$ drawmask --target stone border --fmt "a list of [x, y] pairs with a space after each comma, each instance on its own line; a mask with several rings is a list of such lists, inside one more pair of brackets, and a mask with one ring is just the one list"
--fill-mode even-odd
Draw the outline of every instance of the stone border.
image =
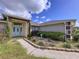
[[79, 49], [74, 49], [62, 48], [50, 47], [46, 47], [37, 45], [31, 42], [31, 41], [24, 38], [23, 39], [36, 48], [43, 49], [51, 50], [62, 51], [71, 52], [75, 52], [79, 53]]

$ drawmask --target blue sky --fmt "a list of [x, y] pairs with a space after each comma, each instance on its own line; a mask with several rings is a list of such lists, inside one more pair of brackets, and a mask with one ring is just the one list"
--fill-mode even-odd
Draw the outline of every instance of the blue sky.
[[[0, 10], [1, 10], [6, 13], [13, 15], [24, 17], [30, 19], [32, 19], [33, 22], [36, 22], [40, 23], [53, 20], [57, 20], [70, 19], [77, 19], [77, 21], [76, 25], [79, 26], [79, 0], [38, 0], [40, 1], [36, 0], [0, 0]], [[8, 3], [9, 2], [11, 3]]]
[[[39, 23], [44, 22], [52, 20], [56, 20], [67, 19], [77, 19], [77, 23], [78, 23], [79, 19], [79, 0], [49, 0], [51, 3], [51, 7], [47, 10], [46, 10], [39, 14], [33, 14], [33, 17], [32, 18], [34, 22], [41, 22]], [[78, 25], [79, 24], [77, 24], [77, 25]]]

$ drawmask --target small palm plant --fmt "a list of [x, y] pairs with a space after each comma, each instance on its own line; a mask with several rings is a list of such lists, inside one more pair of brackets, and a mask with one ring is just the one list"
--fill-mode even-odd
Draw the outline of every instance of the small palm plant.
[[64, 42], [63, 47], [66, 48], [72, 48], [72, 41], [70, 40], [66, 40], [66, 42]]

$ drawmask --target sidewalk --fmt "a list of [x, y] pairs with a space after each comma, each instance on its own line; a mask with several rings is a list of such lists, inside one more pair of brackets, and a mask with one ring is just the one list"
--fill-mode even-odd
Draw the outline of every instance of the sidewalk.
[[79, 53], [71, 52], [59, 51], [51, 50], [47, 50], [43, 49], [45, 50], [41, 49], [38, 49], [32, 46], [28, 43], [22, 39], [18, 39], [17, 41], [26, 49], [27, 49], [27, 53], [33, 55], [40, 57], [48, 57], [50, 59], [79, 59]]

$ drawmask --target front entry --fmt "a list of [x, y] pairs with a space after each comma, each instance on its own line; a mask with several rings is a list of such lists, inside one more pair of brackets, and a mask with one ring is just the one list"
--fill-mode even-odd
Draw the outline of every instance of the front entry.
[[14, 25], [13, 28], [13, 36], [21, 36], [22, 34], [22, 26], [20, 25]]

